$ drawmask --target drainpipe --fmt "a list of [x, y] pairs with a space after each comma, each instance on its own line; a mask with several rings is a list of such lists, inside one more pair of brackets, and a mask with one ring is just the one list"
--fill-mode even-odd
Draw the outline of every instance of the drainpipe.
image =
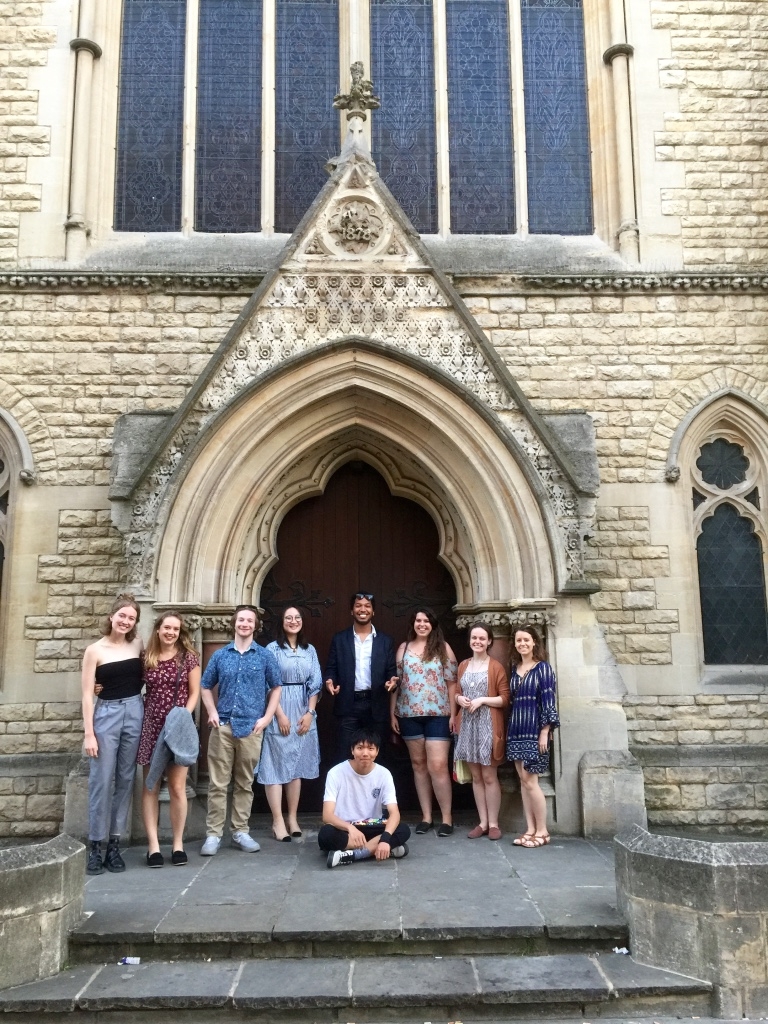
[[90, 38], [94, 23], [94, 0], [81, 0], [79, 28], [80, 35], [71, 41], [70, 46], [76, 55], [75, 92], [70, 181], [69, 212], [65, 223], [66, 237], [66, 260], [76, 262], [82, 260], [86, 254], [88, 230], [85, 216], [88, 185], [93, 65], [95, 60], [102, 55], [101, 47]]
[[627, 42], [623, 0], [610, 0], [610, 24], [613, 43], [603, 54], [604, 63], [612, 69], [614, 112], [616, 142], [620, 224], [618, 229], [619, 253], [626, 263], [635, 264], [639, 263], [639, 229], [637, 219], [633, 154], [629, 78], [629, 60], [635, 49]]

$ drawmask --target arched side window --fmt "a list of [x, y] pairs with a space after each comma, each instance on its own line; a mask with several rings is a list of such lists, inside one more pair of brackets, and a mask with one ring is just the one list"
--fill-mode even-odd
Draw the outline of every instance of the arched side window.
[[709, 665], [768, 665], [768, 604], [766, 598], [766, 475], [764, 461], [756, 444], [742, 431], [725, 421], [712, 425], [698, 443], [691, 467], [691, 502], [694, 518], [704, 662]]
[[594, 229], [583, 0], [359, 0], [353, 18], [339, 0], [122, 0], [118, 118], [113, 226], [116, 231], [292, 232], [326, 180], [324, 164], [339, 151], [345, 123], [332, 108], [333, 96], [347, 78], [339, 56], [363, 55], [383, 107], [372, 116], [372, 153], [384, 180], [420, 233], [489, 234], [533, 233], [588, 234]]

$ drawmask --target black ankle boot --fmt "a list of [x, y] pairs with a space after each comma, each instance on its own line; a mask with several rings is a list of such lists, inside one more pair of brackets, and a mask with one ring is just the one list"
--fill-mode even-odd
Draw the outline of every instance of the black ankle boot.
[[88, 856], [86, 872], [90, 875], [100, 875], [104, 870], [101, 852], [101, 845], [99, 841], [91, 841]]
[[119, 836], [110, 836], [104, 860], [104, 866], [111, 872], [116, 873], [125, 871], [126, 866], [119, 850]]

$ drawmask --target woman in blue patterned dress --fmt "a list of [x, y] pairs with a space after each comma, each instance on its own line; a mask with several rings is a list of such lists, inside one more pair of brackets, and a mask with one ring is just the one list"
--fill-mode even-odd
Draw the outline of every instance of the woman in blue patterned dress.
[[[320, 757], [315, 711], [322, 685], [321, 670], [315, 649], [304, 637], [302, 615], [296, 607], [287, 607], [283, 613], [278, 639], [267, 646], [278, 662], [282, 679], [281, 700], [274, 719], [265, 731], [257, 778], [264, 786], [273, 818], [273, 836], [277, 841], [290, 842], [292, 837], [300, 838], [302, 834], [297, 818], [302, 779], [318, 778]], [[287, 805], [287, 828], [283, 815], [283, 789]]]
[[559, 726], [556, 704], [556, 683], [554, 671], [547, 661], [547, 653], [537, 628], [526, 624], [515, 631], [510, 680], [513, 697], [507, 737], [507, 759], [514, 762], [521, 784], [521, 793], [527, 828], [525, 833], [513, 841], [514, 845], [530, 848], [542, 847], [550, 842], [546, 819], [546, 800], [539, 784], [539, 776], [549, 771], [552, 731]]

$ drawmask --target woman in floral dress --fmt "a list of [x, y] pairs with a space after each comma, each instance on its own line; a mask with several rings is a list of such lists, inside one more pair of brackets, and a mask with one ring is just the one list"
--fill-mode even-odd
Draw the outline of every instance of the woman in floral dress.
[[458, 672], [458, 682], [454, 699], [457, 710], [452, 723], [452, 730], [458, 733], [454, 757], [466, 761], [472, 775], [473, 791], [480, 821], [467, 835], [472, 839], [488, 836], [490, 840], [499, 840], [502, 835], [498, 822], [501, 800], [501, 792], [497, 774], [498, 765], [504, 761], [505, 712], [509, 704], [509, 685], [505, 671], [500, 663], [487, 654], [493, 642], [493, 631], [487, 623], [479, 621], [472, 624], [469, 631], [469, 643], [474, 656], [461, 663]]
[[[136, 763], [143, 766], [146, 779], [154, 748], [169, 712], [174, 706], [185, 707], [193, 714], [199, 699], [201, 674], [199, 658], [183, 620], [177, 612], [167, 611], [154, 621], [151, 637], [144, 655], [144, 681], [146, 689], [143, 726]], [[171, 763], [166, 770], [170, 800], [170, 818], [172, 830], [172, 865], [186, 865], [188, 857], [183, 848], [183, 836], [187, 813], [186, 781], [188, 768]], [[153, 868], [163, 867], [164, 859], [159, 847], [158, 828], [160, 783], [151, 792], [145, 785], [142, 790], [142, 813], [148, 841], [147, 865]]]
[[415, 830], [417, 834], [424, 834], [433, 828], [432, 812], [433, 790], [439, 806], [442, 820], [436, 832], [440, 838], [453, 834], [452, 813], [452, 788], [448, 765], [451, 737], [450, 729], [451, 695], [456, 683], [457, 662], [454, 653], [446, 642], [435, 614], [430, 608], [419, 608], [411, 616], [406, 642], [400, 646], [396, 654], [400, 681], [399, 686], [391, 695], [391, 724], [393, 732], [403, 738], [409, 751], [422, 818]]

